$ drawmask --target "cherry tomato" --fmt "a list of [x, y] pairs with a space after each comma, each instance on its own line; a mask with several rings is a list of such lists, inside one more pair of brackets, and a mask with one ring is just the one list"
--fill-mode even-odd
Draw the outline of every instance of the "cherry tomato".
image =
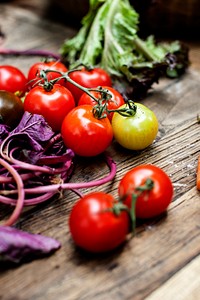
[[90, 105], [81, 105], [83, 106], [78, 106], [71, 110], [62, 123], [61, 132], [63, 140], [66, 146], [74, 151], [77, 155], [84, 156], [95, 156], [101, 153], [111, 144], [113, 136], [112, 127], [108, 118], [104, 118], [100, 119], [96, 118], [93, 113], [93, 107]]
[[24, 110], [29, 112], [33, 114], [39, 114], [43, 116], [54, 131], [60, 131], [63, 120], [70, 110], [74, 108], [75, 104], [74, 99], [70, 91], [65, 88], [65, 87], [58, 84], [55, 84], [51, 90], [47, 91], [41, 86], [37, 86], [30, 90], [27, 94], [24, 101]]
[[[115, 140], [123, 147], [131, 150], [141, 150], [149, 146], [153, 142], [156, 137], [158, 130], [158, 122], [157, 118], [154, 113], [154, 112], [145, 106], [139, 103], [135, 103], [137, 107], [136, 114], [132, 116], [125, 117], [116, 112], [114, 114], [112, 120], [112, 124], [114, 136]], [[124, 104], [121, 108], [126, 106]]]
[[138, 193], [137, 188], [140, 186], [144, 185], [148, 178], [153, 181], [153, 188], [150, 190], [142, 192], [138, 197], [136, 201], [135, 213], [137, 218], [149, 218], [154, 217], [164, 212], [172, 201], [173, 193], [173, 186], [171, 181], [168, 175], [160, 168], [154, 165], [144, 164], [145, 165], [140, 165], [127, 172], [121, 180], [118, 189], [120, 198], [124, 200], [124, 204], [131, 208], [132, 195]]
[[[35, 86], [38, 81], [40, 79], [39, 75], [40, 71], [49, 69], [61, 72], [67, 72], [67, 69], [65, 65], [59, 61], [47, 61], [43, 62], [37, 62], [30, 67], [28, 74], [28, 83], [29, 89], [30, 89]], [[48, 71], [47, 76], [48, 81], [55, 79], [61, 76], [61, 74], [54, 72], [49, 72]], [[65, 85], [65, 79], [60, 79], [60, 80], [56, 82], [58, 84]]]
[[129, 233], [130, 221], [128, 213], [126, 211], [122, 211], [117, 215], [111, 210], [115, 204], [115, 201], [112, 195], [101, 192], [94, 192], [84, 196], [84, 197], [78, 200], [73, 207], [69, 219], [69, 226], [72, 237], [76, 245], [88, 251], [96, 253], [104, 252], [109, 251], [114, 249], [123, 243], [126, 239], [127, 234]]
[[[111, 87], [103, 86], [101, 87], [106, 90], [107, 90], [108, 94], [104, 94], [108, 96], [111, 95], [111, 97], [107, 102], [107, 106], [108, 110], [113, 110], [118, 108], [124, 104], [125, 104], [124, 98], [122, 96], [119, 92]], [[78, 102], [78, 105], [89, 104], [94, 106], [95, 104], [96, 106], [96, 101], [86, 93], [83, 93]], [[90, 92], [94, 97], [98, 99], [102, 99], [102, 94], [101, 92], [91, 91]], [[112, 120], [113, 112], [111, 113], [107, 113], [107, 115], [110, 121]], [[103, 101], [103, 103], [104, 105], [105, 101]]]
[[1, 65], [0, 68], [0, 90], [4, 90], [9, 92], [14, 93], [18, 92], [20, 94], [18, 95], [22, 95], [26, 92], [27, 88], [27, 79], [21, 70], [20, 70], [16, 67], [9, 65]]
[[13, 93], [2, 90], [2, 92], [0, 89], [0, 123], [6, 125], [11, 126], [9, 127], [14, 128], [17, 126], [21, 119], [24, 113], [23, 104], [20, 98], [14, 94]]
[[[70, 73], [69, 76], [70, 78], [80, 85], [87, 88], [91, 88], [99, 86], [111, 86], [112, 84], [111, 79], [107, 72], [100, 68], [95, 68], [91, 70], [87, 70], [84, 68], [80, 69], [82, 70], [75, 71]], [[67, 81], [66, 86], [72, 93], [75, 99], [76, 103], [78, 103], [79, 99], [82, 95], [83, 91], [72, 84], [68, 82]]]

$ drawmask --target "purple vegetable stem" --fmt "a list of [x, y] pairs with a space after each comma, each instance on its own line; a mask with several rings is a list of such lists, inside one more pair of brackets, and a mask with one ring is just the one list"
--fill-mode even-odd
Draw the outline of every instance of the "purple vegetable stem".
[[33, 194], [38, 193], [43, 193], [56, 191], [63, 190], [74, 190], [82, 188], [86, 188], [103, 185], [104, 184], [110, 181], [115, 177], [116, 173], [116, 164], [109, 155], [105, 155], [106, 162], [108, 165], [110, 169], [110, 173], [108, 175], [101, 179], [95, 180], [89, 181], [91, 182], [73, 183], [69, 183], [53, 184], [39, 187], [35, 188], [26, 188], [25, 191], [27, 193]]
[[[79, 191], [79, 189], [83, 188], [87, 188], [101, 185], [113, 180], [116, 174], [116, 164], [109, 155], [105, 154], [105, 159], [110, 169], [110, 173], [108, 175], [101, 179], [95, 180], [89, 181], [91, 182], [72, 183], [68, 183], [54, 184], [43, 186], [38, 186], [31, 188], [24, 188], [24, 192], [33, 196], [33, 198], [25, 199], [24, 202], [24, 206], [36, 205], [40, 203], [48, 200], [59, 191], [62, 190], [71, 190], [81, 197], [82, 197], [82, 195]], [[5, 204], [16, 205], [16, 200], [15, 200], [11, 198], [0, 195], [0, 202], [5, 203]], [[41, 194], [41, 196], [34, 197], [33, 194]], [[13, 189], [12, 193], [17, 193], [18, 191]]]
[[7, 221], [5, 221], [4, 225], [6, 226], [10, 226], [14, 224], [16, 222], [20, 215], [22, 211], [24, 204], [25, 193], [23, 187], [23, 182], [17, 171], [8, 163], [4, 160], [0, 158], [0, 164], [8, 170], [11, 174], [15, 180], [17, 185], [18, 191], [18, 197], [16, 206], [12, 214]]
[[35, 49], [22, 50], [8, 49], [0, 48], [0, 54], [3, 55], [16, 55], [33, 56], [51, 57], [57, 60], [61, 60], [61, 56], [60, 55], [47, 50], [33, 50]]

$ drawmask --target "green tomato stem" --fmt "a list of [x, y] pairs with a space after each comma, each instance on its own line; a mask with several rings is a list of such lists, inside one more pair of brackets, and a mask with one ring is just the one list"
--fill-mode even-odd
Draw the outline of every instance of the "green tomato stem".
[[147, 178], [144, 184], [135, 188], [135, 192], [136, 191], [138, 192], [136, 193], [131, 194], [132, 199], [131, 202], [131, 207], [129, 211], [130, 216], [131, 220], [132, 233], [133, 237], [135, 235], [136, 221], [136, 203], [139, 196], [146, 191], [148, 191], [152, 190], [154, 186], [154, 182], [151, 178]]
[[132, 197], [131, 205], [131, 209], [129, 210], [131, 221], [132, 235], [135, 236], [136, 220], [136, 212], [135, 214], [136, 203], [138, 196], [139, 195], [133, 194]]
[[126, 106], [123, 108], [115, 109], [111, 110], [107, 109], [108, 113], [115, 112], [116, 112], [125, 117], [131, 117], [135, 115], [137, 110], [137, 105], [133, 102], [135, 101], [129, 100], [126, 102]]
[[[125, 107], [116, 109], [108, 109], [107, 106], [108, 101], [112, 98], [112, 95], [108, 92], [110, 91], [101, 87], [102, 86], [95, 88], [86, 88], [76, 82], [72, 79], [70, 78], [69, 74], [76, 71], [80, 71], [82, 69], [78, 68], [75, 68], [77, 69], [70, 70], [66, 72], [62, 72], [55, 70], [48, 69], [40, 71], [40, 75], [41, 79], [38, 81], [44, 80], [43, 86], [46, 91], [51, 91], [51, 90], [56, 82], [57, 83], [59, 80], [64, 79], [76, 87], [81, 90], [94, 100], [97, 104], [94, 106], [93, 111], [94, 116], [98, 119], [105, 118], [109, 113], [116, 112], [120, 114], [125, 117], [130, 117], [135, 115], [137, 108], [135, 104], [132, 100], [128, 100]], [[54, 72], [60, 74], [61, 76], [49, 81], [47, 77], [47, 72]], [[101, 98], [97, 98], [90, 92], [92, 91], [98, 92], [101, 94]]]

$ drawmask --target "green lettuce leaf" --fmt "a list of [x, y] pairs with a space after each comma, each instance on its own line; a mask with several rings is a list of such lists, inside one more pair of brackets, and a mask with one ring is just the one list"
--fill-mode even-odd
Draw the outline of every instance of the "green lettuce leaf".
[[188, 50], [187, 46], [182, 44], [178, 40], [171, 43], [157, 43], [152, 35], [145, 39], [141, 39], [138, 34], [139, 30], [139, 15], [128, 0], [90, 0], [90, 8], [87, 15], [82, 19], [82, 26], [77, 34], [71, 39], [66, 40], [61, 47], [60, 52], [69, 69], [75, 68], [78, 64], [83, 64], [89, 67], [99, 66], [108, 72], [114, 81], [124, 80], [129, 82], [135, 92], [138, 87], [139, 93], [144, 94], [151, 86], [154, 82], [158, 82], [159, 78], [164, 75], [173, 78], [181, 75], [189, 65]]
[[107, 0], [102, 1], [98, 0], [90, 1], [90, 9], [87, 15], [82, 19], [82, 25], [83, 25], [77, 35], [73, 38], [64, 42], [61, 49], [61, 53], [66, 59], [72, 68], [79, 63], [77, 62], [92, 66], [99, 65], [111, 74], [121, 76], [121, 72], [120, 70], [122, 57], [127, 57], [132, 56], [133, 44], [133, 40], [137, 33], [139, 20], [139, 16], [130, 4], [129, 1], [123, 0]]

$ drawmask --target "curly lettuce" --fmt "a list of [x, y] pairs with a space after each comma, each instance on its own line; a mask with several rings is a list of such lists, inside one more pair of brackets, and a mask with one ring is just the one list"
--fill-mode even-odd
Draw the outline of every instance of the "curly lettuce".
[[154, 37], [150, 36], [145, 39], [139, 38], [139, 15], [128, 0], [90, 0], [90, 7], [87, 15], [82, 20], [82, 26], [77, 34], [71, 39], [65, 40], [60, 50], [62, 56], [67, 63], [69, 68], [73, 68], [79, 64], [83, 64], [87, 66], [99, 66], [106, 70], [113, 78], [117, 79], [121, 78], [132, 84], [144, 89], [149, 89], [154, 81], [155, 83], [160, 76], [164, 74], [170, 77], [177, 77], [184, 72], [189, 64], [188, 55], [188, 50], [186, 46], [177, 41], [170, 43], [156, 43]]
[[131, 6], [127, 0], [90, 0], [90, 9], [87, 15], [82, 19], [82, 27], [76, 36], [69, 40], [66, 40], [62, 46], [61, 53], [66, 59], [72, 68], [80, 62], [80, 63], [92, 66], [99, 65], [110, 73], [121, 77], [121, 63], [124, 59], [121, 57], [126, 57], [133, 56], [132, 49], [133, 51], [133, 41], [137, 33], [139, 20], [139, 16]]

